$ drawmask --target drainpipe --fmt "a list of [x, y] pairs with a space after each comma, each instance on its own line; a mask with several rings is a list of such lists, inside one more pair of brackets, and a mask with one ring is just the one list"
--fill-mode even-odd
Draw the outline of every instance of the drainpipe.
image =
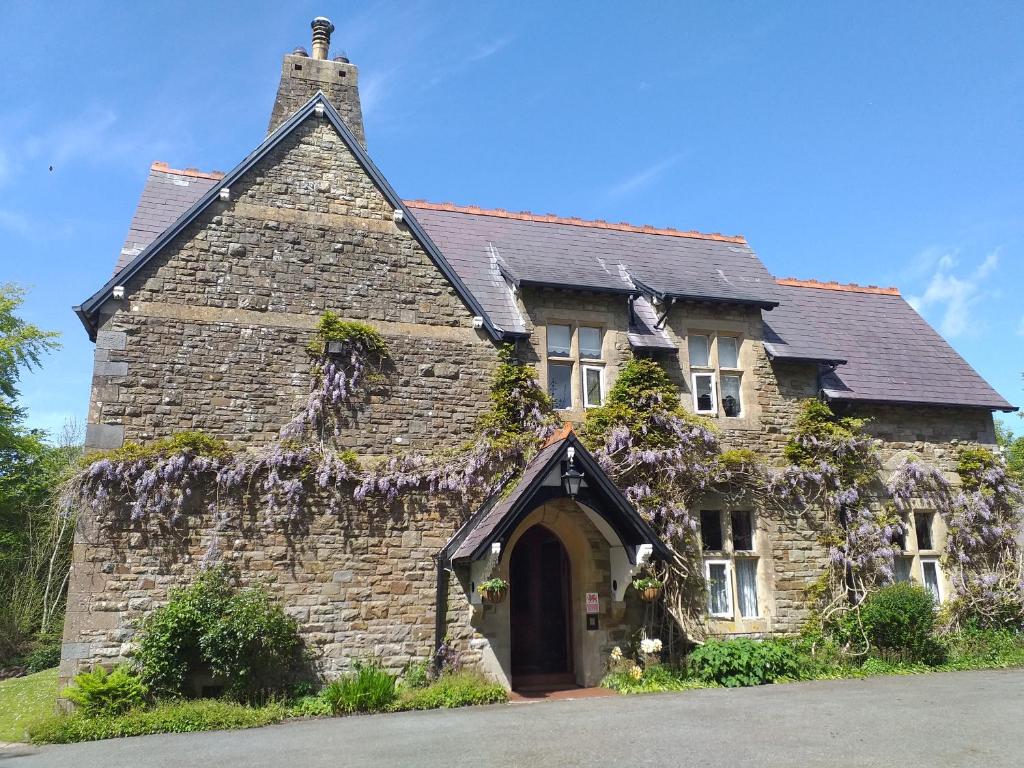
[[446, 619], [448, 596], [448, 583], [450, 562], [446, 551], [442, 550], [437, 557], [437, 573], [435, 619], [435, 638], [432, 664], [437, 665], [437, 653], [441, 648], [444, 642], [446, 633]]

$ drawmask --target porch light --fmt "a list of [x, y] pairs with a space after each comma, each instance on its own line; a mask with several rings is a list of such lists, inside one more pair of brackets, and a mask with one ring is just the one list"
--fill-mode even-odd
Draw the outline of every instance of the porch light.
[[584, 478], [584, 473], [579, 472], [574, 465], [574, 450], [571, 446], [567, 452], [569, 464], [566, 472], [561, 476], [563, 487], [567, 495], [573, 498], [577, 496]]

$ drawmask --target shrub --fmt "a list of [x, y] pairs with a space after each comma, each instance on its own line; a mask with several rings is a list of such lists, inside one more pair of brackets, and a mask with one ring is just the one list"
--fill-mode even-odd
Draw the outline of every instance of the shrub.
[[688, 661], [691, 670], [704, 681], [716, 683], [728, 687], [752, 686], [770, 683], [781, 678], [793, 678], [798, 676], [798, 658], [792, 647], [784, 642], [769, 640], [761, 641], [744, 638], [726, 640], [710, 640], [690, 653]]
[[401, 683], [404, 688], [414, 689], [427, 687], [430, 683], [432, 678], [431, 660], [427, 659], [416, 662], [410, 662], [405, 668], [401, 677]]
[[109, 716], [118, 715], [140, 706], [144, 703], [147, 692], [145, 685], [125, 667], [119, 666], [109, 673], [102, 667], [97, 666], [90, 672], [79, 673], [75, 678], [72, 685], [62, 692], [62, 696], [77, 705], [83, 714], [90, 716]]
[[502, 685], [488, 680], [478, 673], [466, 671], [445, 675], [426, 687], [415, 689], [411, 688], [403, 690], [393, 708], [397, 710], [418, 710], [440, 708], [449, 708], [507, 702], [508, 693]]
[[258, 727], [278, 722], [288, 714], [282, 705], [274, 703], [258, 708], [220, 700], [178, 700], [161, 703], [151, 709], [137, 709], [118, 716], [91, 717], [82, 712], [65, 715], [55, 715], [29, 727], [29, 735], [33, 743], [68, 743], [158, 733], [173, 733]]
[[155, 611], [144, 621], [139, 634], [136, 658], [140, 665], [142, 678], [156, 694], [174, 696], [184, 694], [189, 675], [207, 672], [224, 685], [229, 695], [241, 698], [280, 689], [289, 673], [295, 669], [300, 644], [296, 623], [260, 588], [236, 592], [230, 587], [225, 569], [203, 571], [192, 586], [172, 591], [169, 603]]
[[396, 678], [375, 663], [358, 663], [353, 672], [344, 675], [326, 686], [320, 695], [328, 704], [332, 713], [336, 714], [360, 712], [380, 712], [388, 709], [396, 698]]
[[24, 663], [30, 673], [38, 672], [58, 666], [60, 661], [61, 651], [61, 640], [59, 636], [48, 636], [39, 639], [36, 647], [24, 657]]
[[947, 665], [952, 668], [984, 668], [1018, 666], [1024, 666], [1024, 635], [1004, 629], [966, 629], [959, 632], [946, 635], [939, 639], [947, 655]]
[[860, 621], [867, 639], [876, 654], [889, 660], [936, 664], [941, 663], [943, 655], [942, 649], [932, 636], [935, 622], [935, 609], [932, 595], [922, 587], [906, 583], [898, 583], [882, 588], [865, 601], [860, 612]]

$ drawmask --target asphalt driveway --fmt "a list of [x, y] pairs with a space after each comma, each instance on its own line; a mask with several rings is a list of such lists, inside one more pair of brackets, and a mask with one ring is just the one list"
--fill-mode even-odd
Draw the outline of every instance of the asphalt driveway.
[[341, 766], [443, 768], [499, 766], [538, 768], [545, 766], [738, 766], [820, 768], [852, 766], [947, 767], [1024, 765], [1024, 670], [1007, 670], [768, 686], [752, 689], [695, 691], [676, 694], [602, 698], [295, 722], [246, 731], [162, 735], [35, 749], [24, 747], [0, 751], [2, 768], [156, 768], [198, 765], [222, 768], [337, 768]]

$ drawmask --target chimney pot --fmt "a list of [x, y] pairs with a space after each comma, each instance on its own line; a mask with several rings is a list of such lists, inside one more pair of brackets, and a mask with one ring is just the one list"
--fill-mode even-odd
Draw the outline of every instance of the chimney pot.
[[292, 51], [292, 55], [295, 55], [304, 57], [308, 57], [309, 55], [305, 48], [301, 46], [298, 46]]
[[325, 17], [317, 17], [310, 23], [313, 31], [312, 38], [312, 59], [327, 60], [330, 43], [330, 38], [335, 28], [332, 22]]

